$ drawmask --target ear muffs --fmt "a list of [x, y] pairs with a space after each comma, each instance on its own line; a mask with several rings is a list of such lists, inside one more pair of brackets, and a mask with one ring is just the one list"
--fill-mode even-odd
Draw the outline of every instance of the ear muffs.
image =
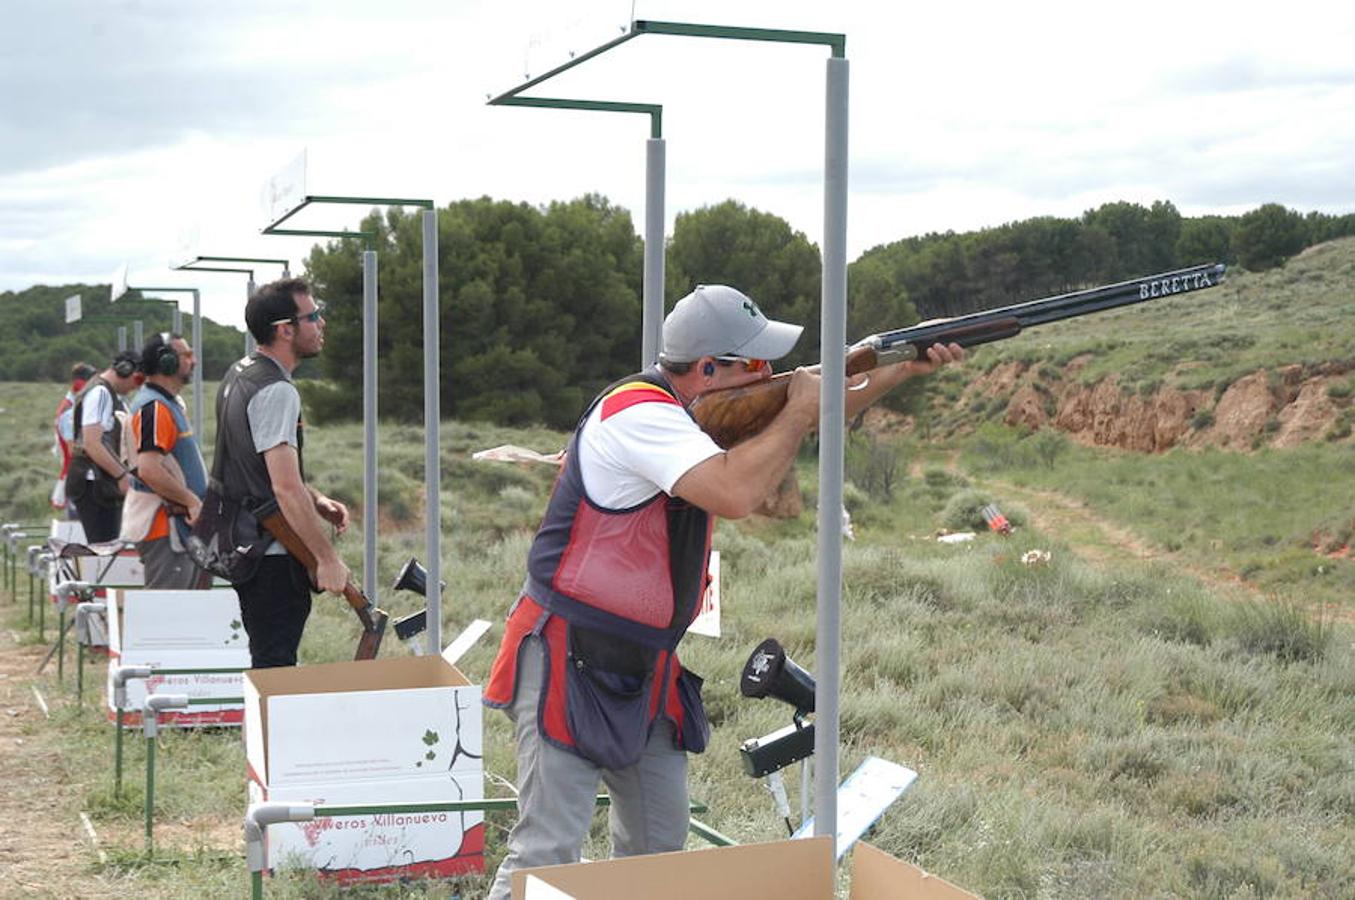
[[136, 372], [137, 368], [136, 362], [129, 358], [124, 357], [115, 361], [112, 366], [114, 372], [120, 377], [125, 378], [129, 378]]
[[708, 377], [714, 375], [715, 371], [715, 364], [708, 362], [704, 364], [702, 371], [704, 375]]
[[152, 373], [164, 376], [174, 375], [178, 373], [180, 364], [177, 352], [170, 344], [171, 336], [167, 333], [161, 333], [161, 344], [155, 351], [154, 364], [152, 368]]

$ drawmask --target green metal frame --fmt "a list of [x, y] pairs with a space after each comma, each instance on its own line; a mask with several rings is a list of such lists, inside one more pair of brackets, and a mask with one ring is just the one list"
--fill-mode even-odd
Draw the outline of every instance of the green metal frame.
[[362, 231], [343, 231], [300, 229], [284, 229], [277, 227], [312, 204], [336, 204], [378, 206], [409, 206], [431, 210], [435, 208], [433, 200], [390, 198], [377, 198], [327, 195], [306, 195], [302, 202], [262, 229], [262, 234], [269, 235], [327, 237], [343, 239], [360, 238], [370, 247], [376, 236], [375, 233]]

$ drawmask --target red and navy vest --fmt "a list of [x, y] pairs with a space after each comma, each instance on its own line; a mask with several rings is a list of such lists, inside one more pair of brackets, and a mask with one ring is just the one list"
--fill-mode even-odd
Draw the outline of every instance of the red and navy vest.
[[641, 402], [682, 403], [656, 368], [619, 380], [601, 393], [584, 413], [569, 444], [564, 463], [528, 556], [528, 575], [524, 592], [549, 612], [582, 627], [600, 630], [653, 649], [673, 651], [695, 616], [705, 587], [713, 519], [706, 511], [663, 492], [631, 508], [616, 510], [601, 508], [586, 496], [578, 457], [579, 438], [585, 423], [600, 403], [603, 419]]

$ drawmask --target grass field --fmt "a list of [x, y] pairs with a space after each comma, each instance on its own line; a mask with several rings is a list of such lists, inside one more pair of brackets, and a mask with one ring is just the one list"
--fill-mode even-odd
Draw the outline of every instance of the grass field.
[[[858, 540], [846, 546], [843, 620], [842, 766], [844, 775], [869, 753], [918, 770], [919, 782], [880, 820], [873, 843], [988, 897], [1349, 897], [1355, 890], [1355, 654], [1348, 625], [1310, 614], [1314, 597], [1349, 611], [1353, 562], [1319, 556], [1301, 546], [1308, 531], [1349, 519], [1349, 461], [1318, 446], [1274, 455], [1178, 454], [1144, 458], [1071, 447], [1043, 455], [1015, 434], [986, 430], [955, 446], [884, 445], [871, 455], [856, 445], [848, 493]], [[241, 897], [248, 892], [238, 825], [245, 803], [243, 755], [237, 733], [165, 733], [160, 740], [157, 792], [163, 865], [141, 859], [141, 794], [136, 773], [118, 803], [111, 796], [111, 766], [75, 762], [111, 760], [111, 728], [91, 711], [61, 700], [50, 721], [25, 735], [30, 753], [59, 752], [62, 778], [110, 844], [109, 862], [53, 875], [119, 895]], [[789, 723], [788, 707], [740, 698], [736, 679], [752, 647], [773, 635], [807, 668], [814, 668], [815, 587], [813, 511], [796, 522], [721, 523], [714, 544], [723, 552], [724, 637], [687, 639], [683, 662], [702, 675], [713, 728], [710, 749], [692, 761], [692, 794], [711, 808], [700, 818], [739, 841], [774, 840], [785, 831], [764, 788], [742, 773], [737, 745]], [[509, 441], [548, 451], [560, 447], [564, 435], [444, 423], [442, 523], [447, 634], [477, 616], [499, 623], [521, 580], [526, 549], [554, 472], [469, 461], [469, 451]], [[38, 515], [51, 478], [44, 421], [59, 392], [50, 386], [0, 384], [0, 520]], [[938, 526], [972, 521], [975, 496], [994, 499], [1019, 521], [1039, 519], [1039, 491], [1058, 490], [1162, 551], [1156, 563], [1090, 550], [1088, 534], [1026, 527], [952, 547], [932, 540]], [[393, 425], [382, 431], [380, 581], [387, 585], [409, 554], [422, 555], [422, 432]], [[360, 499], [361, 427], [326, 425], [308, 433], [307, 465], [319, 487], [351, 502]], [[346, 658], [355, 637], [350, 614], [333, 598], [319, 601], [301, 649], [304, 663]], [[267, 897], [446, 897], [447, 885], [334, 890], [298, 873], [269, 881]], [[514, 767], [506, 719], [486, 711], [486, 769], [511, 780]], [[1217, 589], [1186, 574], [1189, 568], [1216, 565], [1252, 579], [1262, 592]], [[500, 631], [497, 626], [461, 664], [473, 679], [485, 678]], [[490, 872], [501, 854], [510, 817], [494, 812], [487, 827]], [[867, 476], [883, 452], [899, 466], [889, 494]], [[389, 593], [382, 600], [394, 617], [415, 610], [414, 598]], [[454, 882], [460, 897], [481, 897], [488, 878]], [[598, 816], [588, 855], [605, 856], [605, 821]], [[1052, 554], [1047, 565], [1023, 566], [1020, 556], [1035, 548]], [[361, 561], [360, 534], [341, 542], [350, 565]], [[25, 629], [22, 605], [4, 608], [10, 628]], [[128, 772], [140, 773], [141, 749], [129, 740]], [[813, 462], [805, 459], [801, 471], [811, 502]], [[75, 808], [33, 811], [75, 821]], [[405, 652], [392, 640], [382, 655]]]

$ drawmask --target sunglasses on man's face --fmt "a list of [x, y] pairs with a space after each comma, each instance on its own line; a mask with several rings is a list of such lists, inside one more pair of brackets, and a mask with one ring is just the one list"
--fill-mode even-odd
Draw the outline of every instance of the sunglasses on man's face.
[[290, 317], [272, 321], [270, 325], [277, 325], [305, 321], [315, 323], [323, 317], [324, 309], [324, 304], [317, 303], [316, 308], [308, 313], [297, 316]]
[[727, 367], [741, 364], [746, 372], [757, 372], [762, 370], [770, 364], [767, 360], [728, 355], [714, 356], [715, 361], [723, 367]]

